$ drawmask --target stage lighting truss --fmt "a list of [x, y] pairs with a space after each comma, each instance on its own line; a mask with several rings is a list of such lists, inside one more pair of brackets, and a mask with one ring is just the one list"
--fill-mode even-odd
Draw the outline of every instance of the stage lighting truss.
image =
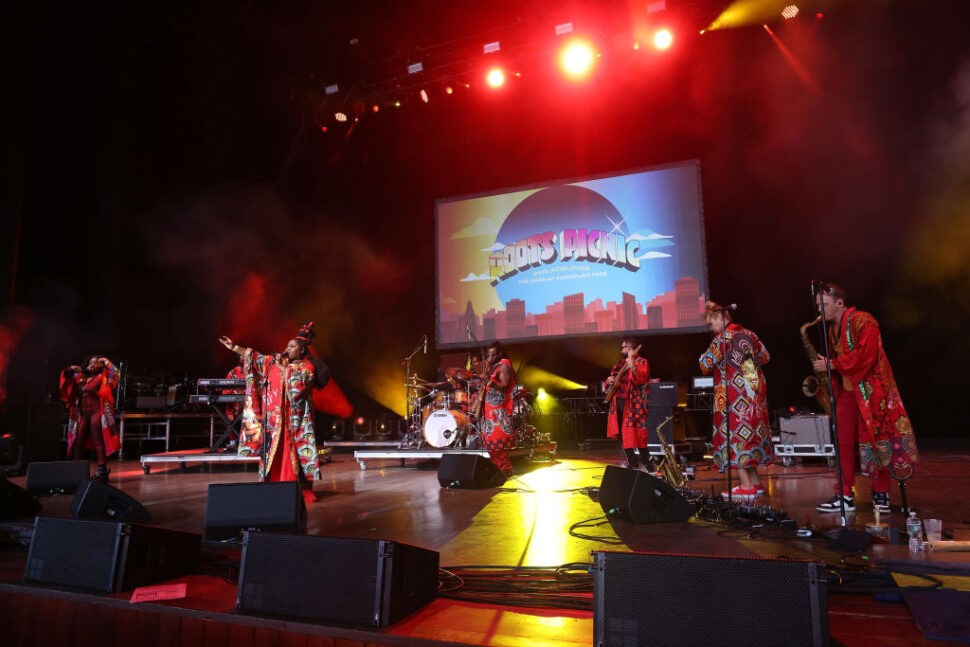
[[[507, 88], [513, 78], [521, 78], [526, 68], [538, 71], [528, 79], [542, 79], [558, 64], [558, 74], [571, 81], [583, 81], [591, 78], [602, 60], [618, 61], [622, 66], [624, 51], [629, 58], [633, 49], [661, 55], [673, 47], [675, 38], [674, 25], [680, 33], [699, 34], [684, 19], [707, 24], [730, 3], [726, 0], [687, 0], [673, 13], [665, 0], [649, 0], [641, 6], [640, 24], [613, 17], [586, 24], [578, 21], [528, 25], [517, 22], [495, 31], [488, 43], [473, 36], [454, 38], [445, 43], [426, 45], [394, 64], [396, 71], [374, 62], [366, 62], [337, 82], [310, 86], [305, 94], [306, 106], [318, 127], [350, 124], [364, 116], [375, 117], [379, 113], [410, 105], [448, 105], [449, 98], [467, 91], [495, 91]], [[782, 11], [787, 19], [798, 13], [798, 6], [790, 5]], [[629, 39], [620, 35], [630, 30]]]

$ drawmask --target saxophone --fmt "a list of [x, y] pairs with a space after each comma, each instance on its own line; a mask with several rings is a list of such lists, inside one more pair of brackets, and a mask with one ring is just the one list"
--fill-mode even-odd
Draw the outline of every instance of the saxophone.
[[673, 419], [673, 414], [658, 425], [656, 432], [664, 453], [664, 458], [660, 467], [664, 480], [673, 487], [678, 489], [684, 487], [686, 483], [686, 478], [680, 469], [671, 448], [661, 432], [661, 428]]
[[[830, 396], [831, 390], [827, 374], [815, 372], [803, 380], [802, 391], [806, 397], [815, 397], [826, 413], [831, 416], [831, 400]], [[814, 320], [803, 324], [800, 328], [800, 336], [810, 362], [814, 362], [818, 357], [818, 352], [809, 339], [807, 333], [807, 328], [816, 325], [821, 319], [821, 315]]]

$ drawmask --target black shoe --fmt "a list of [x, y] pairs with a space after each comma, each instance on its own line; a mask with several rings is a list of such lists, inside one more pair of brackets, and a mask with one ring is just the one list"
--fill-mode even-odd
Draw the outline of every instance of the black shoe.
[[891, 510], [888, 493], [876, 492], [872, 492], [873, 502], [873, 508], [881, 513], [889, 513]]
[[110, 470], [107, 466], [99, 465], [95, 475], [91, 477], [94, 481], [107, 484], [109, 479]]
[[[841, 509], [839, 500], [840, 496], [835, 494], [831, 499], [817, 506], [817, 510], [821, 512], [840, 512]], [[855, 511], [854, 501], [854, 497], [848, 496], [842, 496], [845, 511]]]

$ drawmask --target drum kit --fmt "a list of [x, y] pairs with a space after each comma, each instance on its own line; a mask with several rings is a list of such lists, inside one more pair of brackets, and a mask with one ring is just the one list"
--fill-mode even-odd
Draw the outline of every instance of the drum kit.
[[[483, 446], [482, 436], [476, 424], [471, 417], [482, 391], [481, 376], [461, 367], [450, 367], [443, 369], [444, 380], [436, 382], [425, 381], [416, 375], [410, 377], [405, 385], [407, 389], [410, 415], [408, 423], [408, 432], [401, 444], [401, 448], [429, 446], [440, 449], [476, 449]], [[536, 439], [535, 427], [527, 423], [533, 414], [531, 403], [534, 399], [527, 389], [518, 385], [513, 392], [513, 406], [512, 427], [518, 445], [531, 445]]]

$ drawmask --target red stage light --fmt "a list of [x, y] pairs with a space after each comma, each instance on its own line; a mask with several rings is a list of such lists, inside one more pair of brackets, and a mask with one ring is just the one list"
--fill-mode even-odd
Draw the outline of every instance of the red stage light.
[[451, 86], [447, 86], [445, 89], [445, 93], [449, 95], [453, 94], [454, 91], [452, 87]]
[[357, 425], [359, 426], [364, 424], [365, 420], [363, 417], [358, 417], [356, 420]]
[[791, 19], [797, 16], [799, 12], [799, 8], [795, 5], [789, 5], [784, 7], [781, 13], [785, 19]]
[[581, 80], [587, 78], [592, 71], [596, 56], [594, 49], [588, 42], [581, 40], [574, 40], [563, 47], [560, 52], [559, 63], [564, 75], [574, 80]]
[[429, 102], [429, 96], [426, 90], [422, 89], [420, 92], [420, 96], [422, 100], [425, 104]]
[[669, 29], [663, 28], [654, 33], [653, 42], [656, 49], [667, 49], [672, 45], [673, 39], [673, 34]]
[[489, 86], [493, 88], [499, 88], [505, 83], [505, 75], [503, 70], [499, 68], [493, 68], [487, 73], [486, 80]]
[[377, 111], [378, 113], [380, 109], [379, 105], [376, 104], [372, 106], [372, 111], [376, 113]]
[[326, 133], [328, 129], [326, 125], [322, 125], [324, 126], [321, 126], [321, 132]]

